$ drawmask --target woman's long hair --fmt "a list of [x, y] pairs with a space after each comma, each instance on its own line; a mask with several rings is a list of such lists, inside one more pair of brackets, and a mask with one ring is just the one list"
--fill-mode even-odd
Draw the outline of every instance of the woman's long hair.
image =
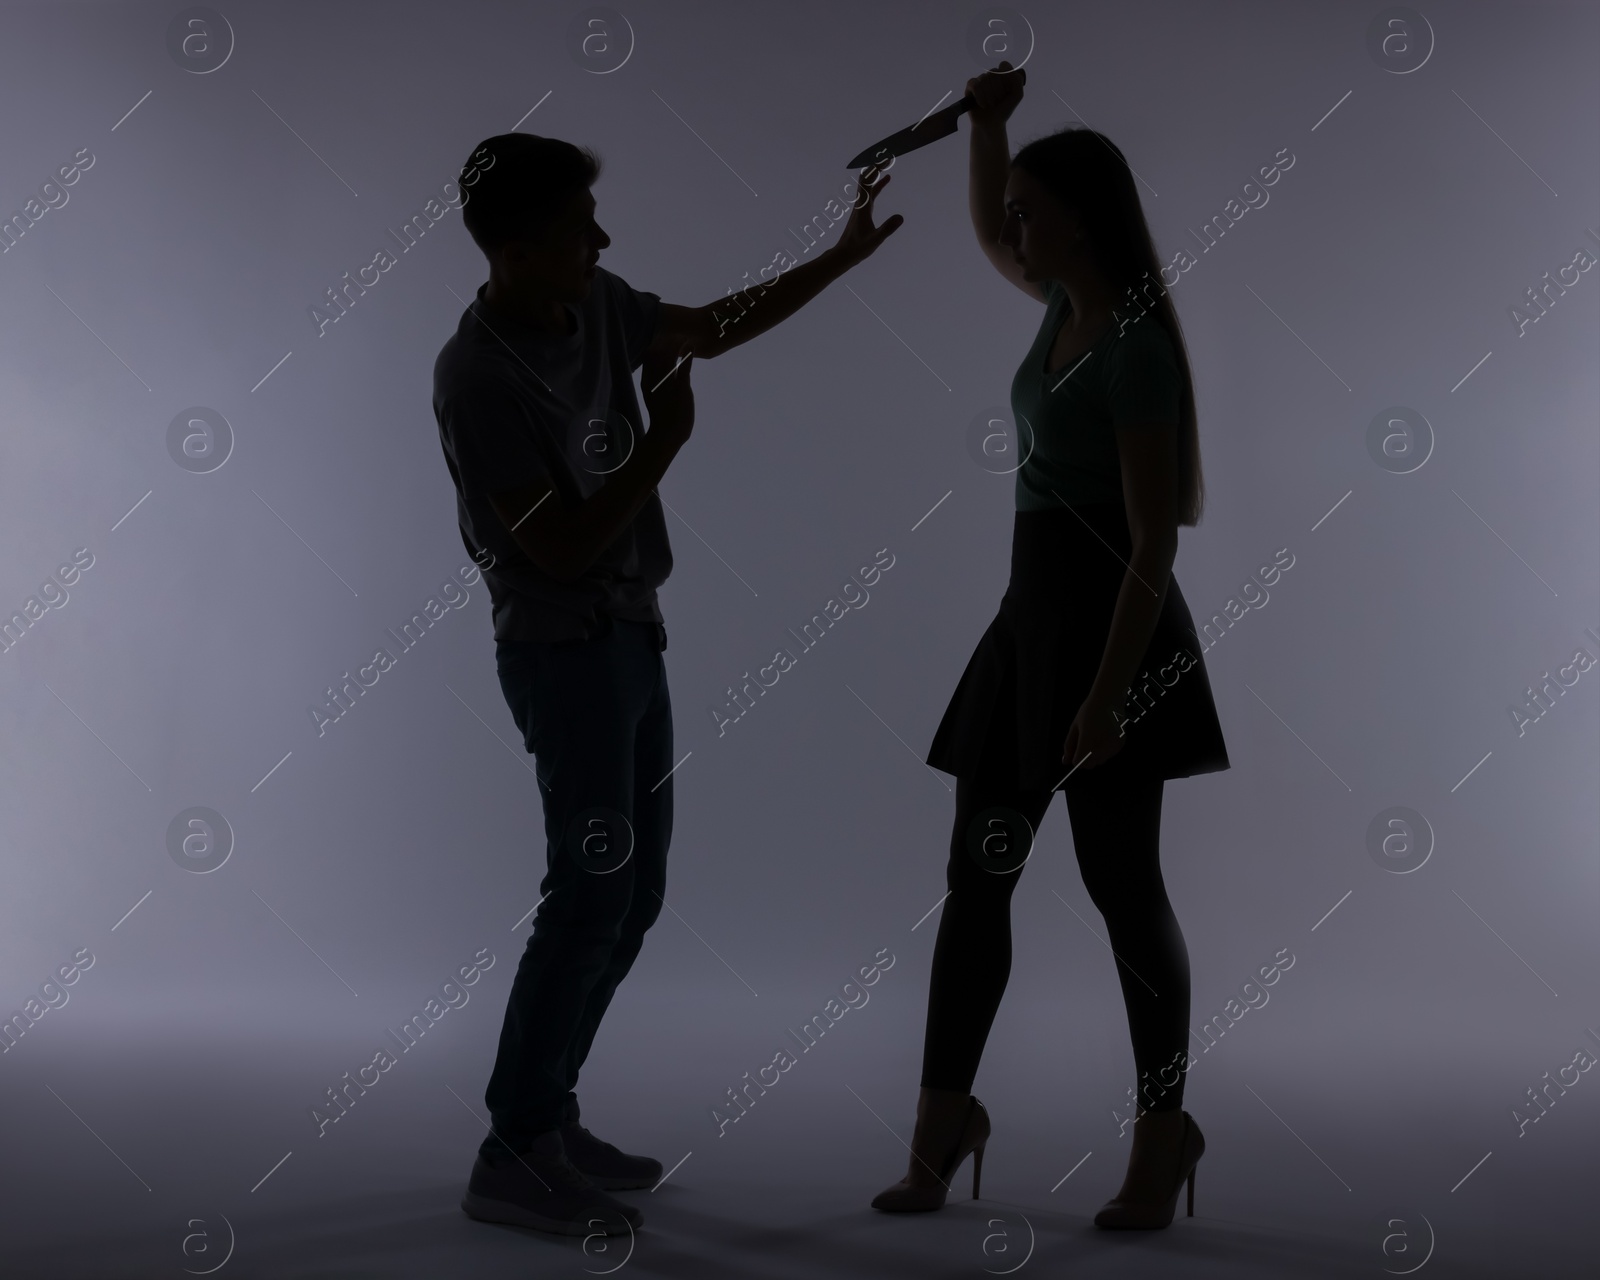
[[1169, 334], [1182, 376], [1179, 431], [1179, 525], [1195, 525], [1199, 520], [1204, 500], [1192, 375], [1180, 324], [1169, 293], [1161, 277], [1161, 268], [1131, 172], [1121, 151], [1105, 135], [1084, 127], [1072, 126], [1028, 143], [1013, 156], [1011, 165], [1024, 170], [1062, 204], [1080, 217], [1103, 270], [1119, 291], [1127, 291], [1117, 308], [1119, 314], [1148, 310]]

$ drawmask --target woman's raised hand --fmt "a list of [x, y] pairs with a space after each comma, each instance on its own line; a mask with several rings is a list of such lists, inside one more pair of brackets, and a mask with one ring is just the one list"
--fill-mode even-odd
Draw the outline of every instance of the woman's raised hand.
[[1022, 99], [1026, 72], [1021, 68], [1013, 69], [1008, 61], [1003, 61], [994, 69], [968, 80], [965, 91], [973, 97], [975, 104], [968, 112], [975, 126], [1004, 123]]

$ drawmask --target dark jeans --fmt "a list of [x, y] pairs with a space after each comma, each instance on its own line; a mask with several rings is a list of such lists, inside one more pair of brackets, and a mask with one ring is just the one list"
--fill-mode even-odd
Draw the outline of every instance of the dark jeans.
[[[1064, 786], [1076, 858], [1089, 897], [1104, 919], [1126, 1007], [1137, 1076], [1138, 1106], [1153, 1111], [1174, 1110], [1182, 1106], [1190, 1005], [1189, 964], [1185, 943], [1167, 896], [1158, 860], [1163, 781], [1112, 771], [1115, 757], [1098, 769], [1080, 768]], [[921, 1086], [969, 1092], [1011, 968], [1010, 899], [1023, 871], [1021, 862], [1055, 793], [958, 778], [955, 819], [947, 871], [949, 894], [944, 903], [932, 961]], [[1076, 920], [1063, 920], [1062, 929], [1079, 929]]]
[[536, 767], [545, 820], [547, 868], [531, 933], [513, 982], [486, 1099], [494, 1131], [479, 1148], [486, 1160], [500, 1162], [567, 1118], [568, 1099], [610, 1000], [640, 951], [644, 935], [661, 912], [672, 817], [672, 724], [660, 629], [656, 624], [619, 619], [598, 639], [556, 642], [499, 642], [496, 661], [501, 687]]

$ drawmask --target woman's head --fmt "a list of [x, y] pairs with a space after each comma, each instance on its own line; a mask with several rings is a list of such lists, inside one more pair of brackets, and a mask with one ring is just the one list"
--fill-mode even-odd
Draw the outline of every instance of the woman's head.
[[1179, 524], [1194, 525], [1200, 517], [1203, 495], [1192, 379], [1181, 329], [1170, 296], [1162, 283], [1161, 269], [1131, 171], [1121, 151], [1105, 135], [1083, 127], [1070, 127], [1028, 143], [1015, 154], [1007, 187], [1008, 210], [1001, 238], [1023, 264], [1028, 280], [1073, 279], [1089, 267], [1111, 288], [1115, 313], [1125, 322], [1159, 322], [1171, 340], [1184, 384], [1180, 396]]

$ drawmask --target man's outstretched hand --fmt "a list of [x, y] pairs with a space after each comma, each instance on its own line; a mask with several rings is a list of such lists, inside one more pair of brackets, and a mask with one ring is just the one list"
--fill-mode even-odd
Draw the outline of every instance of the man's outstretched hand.
[[862, 171], [858, 197], [853, 206], [851, 216], [834, 247], [854, 264], [870, 256], [885, 239], [903, 224], [904, 217], [895, 213], [880, 227], [875, 226], [873, 220], [873, 207], [876, 198], [891, 176], [885, 171], [869, 167]]

